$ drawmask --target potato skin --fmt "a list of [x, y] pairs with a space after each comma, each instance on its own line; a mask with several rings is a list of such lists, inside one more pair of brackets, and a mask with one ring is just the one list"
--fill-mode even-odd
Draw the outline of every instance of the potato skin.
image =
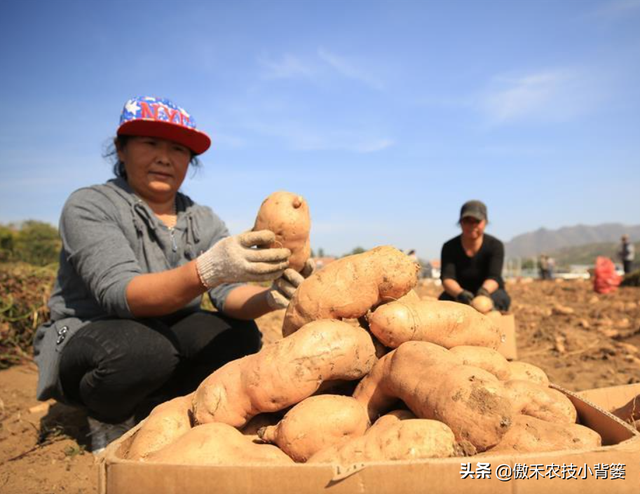
[[367, 376], [362, 379], [353, 396], [367, 408], [370, 418], [374, 419], [392, 407], [398, 399], [402, 400], [415, 415], [421, 418], [438, 420], [450, 427], [459, 442], [465, 441], [470, 443], [480, 452], [496, 445], [511, 425], [512, 407], [503, 383], [483, 369], [462, 365], [459, 358], [441, 346], [426, 342], [406, 342], [380, 359]]
[[511, 369], [508, 360], [497, 351], [493, 349], [485, 347], [463, 345], [465, 346], [457, 346], [450, 349], [451, 353], [459, 357], [464, 365], [469, 365], [481, 368], [489, 372], [502, 381], [508, 381], [511, 377]]
[[492, 319], [485, 316], [468, 306], [457, 302], [421, 300], [416, 302], [391, 302], [378, 307], [369, 318], [370, 331], [387, 347], [396, 348], [403, 343], [409, 341], [422, 341], [434, 343], [447, 348], [464, 345], [483, 346], [495, 349], [499, 346], [501, 337], [499, 328]]
[[276, 241], [268, 247], [286, 247], [292, 252], [289, 262], [289, 267], [299, 272], [302, 270], [311, 253], [310, 242], [310, 232], [311, 222], [308, 204], [302, 196], [286, 191], [278, 191], [273, 193], [263, 201], [256, 218], [253, 230], [269, 230], [275, 233]]
[[133, 437], [124, 458], [136, 460], [142, 459], [172, 443], [190, 430], [192, 426], [190, 415], [191, 401], [193, 397], [193, 392], [189, 395], [182, 396], [156, 406]]
[[293, 335], [265, 346], [260, 352], [230, 362], [214, 372], [203, 381], [195, 392], [192, 411], [196, 424], [222, 422], [237, 427], [243, 427], [247, 421], [259, 413], [280, 411], [299, 402], [315, 393], [324, 381], [359, 379], [368, 373], [376, 360], [373, 342], [367, 331], [359, 327], [338, 320], [321, 320], [307, 324]]
[[293, 407], [277, 425], [264, 427], [258, 431], [259, 437], [263, 440], [277, 445], [296, 462], [305, 462], [314, 454], [322, 449], [332, 446], [340, 446], [353, 438], [362, 436], [369, 426], [369, 418], [365, 408], [353, 398], [348, 396], [328, 395], [320, 395], [307, 398]]
[[314, 273], [300, 285], [286, 311], [283, 326], [283, 335], [288, 336], [310, 321], [321, 319], [356, 319], [366, 314], [370, 309], [378, 304], [398, 299], [409, 292], [417, 283], [418, 265], [405, 254], [391, 246], [380, 246], [364, 253], [345, 257], [329, 264], [322, 269]]
[[233, 465], [256, 464], [293, 464], [292, 460], [278, 448], [272, 445], [254, 443], [249, 436], [245, 436], [239, 431], [233, 427], [222, 423], [210, 423], [195, 427], [180, 437], [177, 441], [150, 455], [146, 458], [146, 462], [179, 465]]
[[494, 453], [498, 454], [544, 452], [571, 449], [591, 449], [601, 446], [601, 438], [598, 433], [584, 426], [576, 424], [558, 424], [545, 421], [527, 415], [518, 415], [514, 417], [513, 425], [496, 446], [481, 456], [485, 456]]
[[549, 378], [543, 370], [535, 365], [520, 361], [511, 361], [509, 364], [512, 380], [525, 380], [540, 384], [544, 386], [549, 386], [550, 382]]
[[521, 414], [531, 416], [548, 422], [552, 422], [558, 424], [574, 424], [577, 420], [577, 412], [571, 401], [564, 394], [559, 391], [531, 381], [521, 380], [511, 380], [504, 383], [507, 390], [513, 406], [513, 411], [515, 415]]
[[351, 440], [342, 446], [326, 448], [313, 455], [307, 463], [331, 463], [345, 465], [357, 462], [400, 460], [410, 460], [432, 458], [443, 458], [455, 456], [458, 450], [454, 434], [449, 427], [439, 421], [423, 419], [409, 418], [409, 419], [385, 421], [384, 425], [373, 426], [362, 436]]

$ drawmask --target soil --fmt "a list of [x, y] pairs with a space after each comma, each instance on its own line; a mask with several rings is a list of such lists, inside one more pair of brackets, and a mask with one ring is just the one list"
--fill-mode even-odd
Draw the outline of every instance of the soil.
[[[526, 279], [507, 285], [513, 301], [511, 311], [516, 317], [519, 360], [535, 364], [546, 371], [552, 382], [576, 391], [594, 388], [640, 382], [640, 287], [625, 287], [606, 295], [595, 294], [590, 282], [581, 280], [563, 281], [534, 281]], [[97, 493], [98, 472], [93, 455], [85, 450], [88, 443], [86, 417], [83, 412], [54, 402], [40, 403], [34, 398], [38, 371], [31, 362], [0, 371], [0, 492], [5, 494], [78, 493], [86, 494]], [[280, 338], [283, 310], [258, 319], [266, 344]], [[433, 284], [423, 283], [416, 289], [422, 298], [437, 296], [441, 290]]]

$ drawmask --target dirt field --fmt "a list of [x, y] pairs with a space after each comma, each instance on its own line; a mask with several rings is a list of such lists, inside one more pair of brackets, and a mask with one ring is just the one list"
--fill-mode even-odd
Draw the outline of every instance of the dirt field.
[[[512, 312], [516, 315], [519, 359], [539, 366], [545, 370], [553, 382], [577, 391], [591, 388], [640, 382], [640, 288], [623, 288], [610, 295], [596, 295], [587, 281], [511, 283], [508, 287], [513, 299]], [[21, 365], [0, 372], [0, 492], [4, 494], [79, 493], [97, 493], [97, 471], [92, 454], [86, 452], [86, 420], [82, 412], [56, 404], [41, 404], [34, 399], [37, 376], [34, 365]], [[258, 322], [267, 342], [277, 339], [283, 315], [281, 311], [261, 318]], [[433, 285], [422, 285], [418, 290], [422, 297], [438, 295], [439, 289]]]

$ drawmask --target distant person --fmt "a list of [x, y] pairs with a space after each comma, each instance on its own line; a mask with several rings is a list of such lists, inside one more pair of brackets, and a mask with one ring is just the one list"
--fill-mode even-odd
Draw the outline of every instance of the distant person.
[[491, 298], [496, 309], [503, 311], [509, 310], [511, 300], [505, 289], [502, 274], [504, 259], [504, 247], [502, 242], [493, 236], [484, 233], [488, 220], [486, 204], [477, 200], [472, 200], [465, 203], [461, 208], [459, 221], [462, 231], [461, 235], [455, 237], [444, 244], [442, 248], [441, 259], [441, 277], [444, 290], [439, 299], [469, 304], [475, 296], [484, 295]]
[[549, 266], [549, 259], [547, 255], [541, 254], [539, 257], [538, 263], [540, 278], [544, 280], [550, 279]]
[[556, 263], [554, 258], [547, 256], [547, 261], [548, 279], [551, 280], [554, 278], [555, 268]]
[[[97, 452], [132, 426], [145, 404], [155, 404], [193, 391], [211, 372], [230, 361], [258, 351], [261, 347], [261, 333], [253, 319], [286, 305], [303, 277], [288, 267], [290, 251], [283, 248], [261, 249], [276, 237], [273, 232], [265, 230], [230, 236], [225, 224], [209, 207], [198, 204], [179, 191], [189, 168], [199, 164], [197, 156], [209, 149], [211, 139], [196, 127], [191, 115], [167, 99], [145, 97], [128, 100], [122, 112], [112, 152], [115, 178], [103, 184], [84, 187], [72, 193], [64, 205], [60, 221], [62, 245], [58, 275], [49, 303], [51, 320], [38, 328], [35, 339], [35, 359], [39, 367], [38, 400], [53, 399], [84, 408], [88, 413], [92, 451]], [[218, 312], [201, 311], [201, 296], [206, 293]], [[246, 283], [277, 280], [270, 289]]]
[[623, 270], [625, 275], [631, 273], [633, 269], [633, 263], [635, 256], [635, 252], [634, 245], [630, 242], [628, 234], [624, 234], [621, 238], [621, 242], [619, 250], [618, 255], [623, 265]]

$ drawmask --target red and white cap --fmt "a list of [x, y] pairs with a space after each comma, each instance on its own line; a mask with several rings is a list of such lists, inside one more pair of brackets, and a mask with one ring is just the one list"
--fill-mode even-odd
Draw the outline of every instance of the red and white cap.
[[187, 147], [197, 155], [204, 153], [211, 146], [211, 140], [207, 134], [197, 129], [194, 118], [183, 109], [167, 99], [152, 97], [136, 97], [127, 101], [121, 114], [119, 127], [117, 131], [117, 135], [153, 137], [171, 140]]

